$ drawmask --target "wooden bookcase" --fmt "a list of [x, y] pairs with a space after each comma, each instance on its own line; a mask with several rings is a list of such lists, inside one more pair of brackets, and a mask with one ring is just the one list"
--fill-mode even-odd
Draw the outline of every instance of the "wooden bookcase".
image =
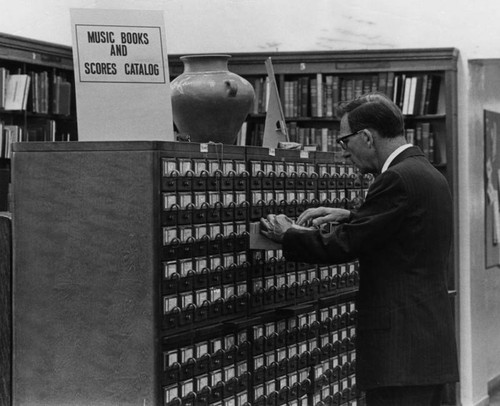
[[[76, 108], [74, 86], [72, 52], [71, 47], [44, 42], [0, 33], [0, 69], [5, 69], [6, 75], [25, 74], [30, 77], [29, 91], [25, 109], [7, 110], [0, 103], [0, 122], [2, 146], [0, 150], [0, 210], [8, 210], [8, 190], [10, 178], [10, 161], [12, 137], [17, 137], [17, 141], [77, 141]], [[4, 92], [8, 83], [0, 83]], [[18, 135], [6, 135], [13, 133]]]

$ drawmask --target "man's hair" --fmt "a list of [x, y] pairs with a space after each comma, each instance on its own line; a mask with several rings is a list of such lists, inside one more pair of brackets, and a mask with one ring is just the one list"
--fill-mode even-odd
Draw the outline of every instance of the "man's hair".
[[350, 129], [353, 132], [369, 128], [376, 130], [382, 137], [392, 138], [400, 135], [404, 135], [404, 120], [401, 111], [385, 94], [378, 92], [371, 92], [353, 100], [341, 107], [341, 114], [346, 114]]

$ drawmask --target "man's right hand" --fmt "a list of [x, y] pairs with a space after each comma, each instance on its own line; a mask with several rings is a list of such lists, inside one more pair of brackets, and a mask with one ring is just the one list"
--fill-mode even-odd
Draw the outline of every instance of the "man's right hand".
[[313, 226], [317, 227], [325, 223], [341, 223], [346, 221], [349, 219], [351, 212], [348, 210], [339, 208], [321, 207], [311, 208], [304, 211], [298, 218], [296, 224], [300, 226]]

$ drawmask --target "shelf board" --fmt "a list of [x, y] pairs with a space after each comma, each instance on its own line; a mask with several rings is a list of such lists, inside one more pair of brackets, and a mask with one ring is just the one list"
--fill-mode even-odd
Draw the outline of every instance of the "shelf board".
[[[313, 122], [340, 122], [340, 119], [336, 117], [285, 117], [285, 121], [290, 122], [290, 121]], [[446, 114], [432, 114], [428, 115], [404, 115], [404, 120], [442, 120], [446, 119]], [[266, 113], [261, 113], [259, 114], [252, 114], [248, 115], [247, 120], [261, 120], [266, 118]]]
[[405, 120], [442, 120], [446, 119], [446, 114], [430, 114], [426, 115], [404, 115]]
[[[304, 116], [302, 117], [285, 117], [285, 121], [288, 122], [328, 122], [328, 123], [333, 122], [338, 122], [341, 120], [335, 117], [310, 117]], [[263, 114], [250, 114], [247, 118], [247, 120], [253, 120], [257, 121], [260, 120], [264, 120], [266, 117], [266, 113], [261, 113]]]

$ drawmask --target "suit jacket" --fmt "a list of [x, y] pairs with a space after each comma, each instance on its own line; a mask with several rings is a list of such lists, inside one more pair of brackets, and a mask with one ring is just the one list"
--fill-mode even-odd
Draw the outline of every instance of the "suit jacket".
[[356, 300], [357, 315], [356, 347], [357, 383], [362, 390], [381, 386], [426, 385], [458, 381], [456, 345], [451, 305], [447, 290], [446, 274], [452, 238], [452, 201], [447, 181], [429, 162], [419, 148], [411, 147], [399, 154], [384, 173], [377, 176], [369, 189], [365, 201], [348, 222], [335, 227], [327, 234], [316, 230], [303, 230], [291, 229], [286, 232], [283, 243], [284, 256], [288, 260], [313, 263], [332, 264], [359, 259], [360, 282]]

